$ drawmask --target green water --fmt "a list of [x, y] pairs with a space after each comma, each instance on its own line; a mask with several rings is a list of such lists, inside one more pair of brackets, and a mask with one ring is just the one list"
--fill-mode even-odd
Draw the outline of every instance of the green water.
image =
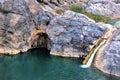
[[35, 50], [31, 50], [25, 53], [13, 56], [4, 55], [0, 55], [0, 80], [120, 80], [120, 79], [117, 79], [117, 77], [115, 77], [108, 75], [103, 74], [97, 70], [93, 68], [88, 68], [86, 69], [80, 68], [81, 61], [80, 59], [72, 58], [66, 58], [51, 56], [47, 54], [49, 53], [45, 50], [37, 49], [33, 49]]

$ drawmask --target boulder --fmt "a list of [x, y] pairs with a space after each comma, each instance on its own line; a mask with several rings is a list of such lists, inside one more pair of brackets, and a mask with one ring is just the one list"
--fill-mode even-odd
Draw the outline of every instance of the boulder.
[[120, 9], [120, 1], [118, 0], [90, 0], [85, 8], [85, 11], [91, 13], [99, 15], [101, 15], [112, 18], [112, 19], [119, 18], [120, 18], [120, 11], [119, 13]]
[[110, 38], [102, 48], [100, 48], [99, 52], [98, 52], [94, 61], [94, 66], [100, 70], [106, 73], [111, 74], [118, 76], [120, 76], [120, 29], [119, 29], [113, 34], [114, 35], [110, 37]]
[[88, 55], [88, 54], [94, 46], [95, 45], [96, 45], [98, 39], [102, 37], [105, 33], [109, 32], [109, 30], [113, 27], [110, 25], [101, 23], [97, 23], [93, 20], [82, 14], [76, 13], [71, 11], [67, 11], [62, 15], [57, 17], [50, 21], [50, 23], [46, 31], [51, 41], [50, 46], [51, 50], [50, 54], [62, 56], [69, 57], [79, 57]]

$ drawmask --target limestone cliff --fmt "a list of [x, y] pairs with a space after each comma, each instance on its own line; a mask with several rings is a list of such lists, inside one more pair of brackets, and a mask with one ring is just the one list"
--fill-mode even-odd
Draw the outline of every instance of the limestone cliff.
[[[61, 53], [68, 56], [74, 57], [74, 55], [78, 57], [82, 55], [87, 55], [87, 54], [93, 46], [94, 42], [106, 32], [109, 30], [108, 26], [98, 23], [88, 18], [87, 16], [69, 11], [68, 11], [62, 15], [58, 14], [59, 13], [55, 11], [58, 9], [64, 11], [66, 7], [64, 6], [68, 6], [73, 3], [77, 3], [80, 1], [76, 0], [67, 1], [65, 0], [49, 0], [51, 1], [45, 0], [1, 0], [0, 3], [0, 53], [4, 53], [15, 54], [26, 51], [29, 49], [39, 47], [46, 47], [48, 43], [49, 46], [50, 44], [51, 53], [60, 53], [61, 57], [62, 56]], [[45, 33], [46, 37], [41, 38]]]
[[[86, 16], [82, 14], [73, 12], [69, 10], [67, 10], [71, 4], [76, 3], [74, 4], [78, 4], [82, 2], [80, 0], [0, 0], [0, 53], [3, 54], [17, 54], [20, 52], [24, 52], [32, 48], [38, 48], [43, 47], [48, 48], [51, 50], [50, 54], [68, 57], [80, 57], [88, 55], [88, 54], [94, 47], [97, 43], [100, 38], [107, 38], [111, 35], [111, 30], [113, 29], [111, 25], [103, 23], [97, 23], [93, 20]], [[110, 39], [104, 47], [103, 47], [101, 52], [98, 52], [97, 56], [95, 60], [95, 65], [96, 67], [104, 72], [109, 73], [120, 76], [120, 69], [119, 65], [120, 50], [119, 52], [120, 44], [119, 40], [120, 28]], [[87, 11], [85, 12], [91, 12], [94, 14], [98, 14], [110, 17], [119, 17], [120, 15], [120, 11], [119, 13], [120, 7], [119, 0], [99, 0], [101, 1], [95, 0], [90, 0], [86, 6], [85, 10]], [[83, 1], [87, 2], [89, 0], [85, 0]]]
[[41, 7], [40, 3], [39, 3], [35, 0], [0, 0], [0, 53], [6, 53], [13, 54], [17, 54], [17, 53], [26, 51], [31, 48], [32, 45], [33, 47], [32, 41], [36, 41], [31, 39], [33, 39], [32, 37], [36, 36], [39, 34], [34, 34], [35, 31], [42, 29], [44, 30], [48, 24], [51, 19], [53, 15], [52, 13], [48, 11], [44, 11]]
[[102, 71], [106, 73], [112, 74], [118, 76], [120, 76], [120, 29], [118, 29], [113, 35], [112, 37], [111, 35], [111, 37], [107, 42], [99, 51], [94, 61], [94, 63], [95, 67], [96, 67]]
[[[15, 54], [17, 53], [26, 51], [32, 47], [30, 46], [34, 47], [35, 43], [32, 37], [36, 37], [36, 39], [38, 35], [39, 37], [39, 29], [40, 31], [42, 30], [44, 31], [47, 27], [50, 21], [53, 17], [53, 16], [60, 15], [54, 10], [57, 10], [59, 7], [60, 9], [62, 8], [57, 5], [63, 4], [64, 6], [65, 1], [61, 1], [59, 0], [59, 2], [54, 0], [51, 0], [51, 2], [47, 1], [43, 0], [45, 1], [40, 2], [40, 0], [0, 0], [0, 53], [4, 53]], [[68, 1], [71, 3], [66, 2], [69, 4], [74, 2], [72, 0], [72, 2]], [[54, 8], [54, 9], [51, 8], [55, 7]], [[36, 34], [33, 33], [36, 32]], [[66, 5], [67, 7], [67, 4]]]

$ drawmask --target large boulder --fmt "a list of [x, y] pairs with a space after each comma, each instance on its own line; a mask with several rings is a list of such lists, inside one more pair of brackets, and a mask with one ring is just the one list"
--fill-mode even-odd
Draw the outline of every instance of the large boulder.
[[53, 19], [50, 23], [46, 31], [49, 36], [49, 37], [51, 41], [51, 46], [50, 44], [51, 51], [50, 53], [54, 55], [64, 56], [71, 57], [80, 57], [84, 55], [84, 56], [88, 55], [88, 54], [94, 46], [95, 45], [96, 45], [98, 39], [101, 37], [111, 29], [111, 25], [101, 23], [97, 23], [93, 20], [82, 14], [77, 13], [70, 11], [66, 11], [64, 14]]
[[90, 0], [85, 8], [85, 11], [88, 12], [95, 14], [101, 15], [112, 18], [120, 18], [120, 0]]
[[112, 74], [118, 76], [120, 76], [120, 29], [118, 29], [113, 35], [112, 37], [111, 35], [111, 37], [107, 42], [99, 51], [97, 54], [97, 55], [94, 61], [94, 66], [98, 68], [100, 70], [106, 73]]

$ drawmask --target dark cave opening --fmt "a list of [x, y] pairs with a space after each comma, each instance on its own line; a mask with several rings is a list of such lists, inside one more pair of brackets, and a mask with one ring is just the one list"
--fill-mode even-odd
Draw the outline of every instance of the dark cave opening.
[[47, 34], [41, 30], [37, 31], [36, 32], [34, 35], [32, 39], [31, 46], [33, 48], [44, 48], [48, 49], [48, 43], [50, 40]]

